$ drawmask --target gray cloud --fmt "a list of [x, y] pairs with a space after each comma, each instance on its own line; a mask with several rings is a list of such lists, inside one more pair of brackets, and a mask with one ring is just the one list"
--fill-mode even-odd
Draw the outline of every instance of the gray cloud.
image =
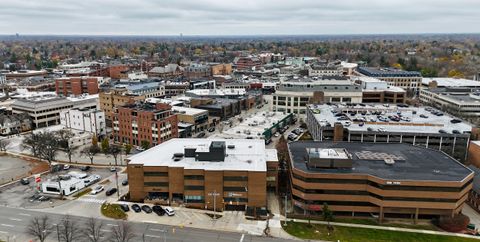
[[180, 33], [195, 35], [217, 35], [221, 34], [236, 35], [259, 34], [358, 34], [381, 33], [427, 33], [478, 32], [480, 0], [458, 0], [452, 1], [442, 0], [310, 0], [187, 0], [84, 0], [80, 1], [62, 0], [16, 0], [1, 3], [0, 14], [0, 34], [20, 33], [25, 34], [129, 34], [152, 35], [176, 35]]

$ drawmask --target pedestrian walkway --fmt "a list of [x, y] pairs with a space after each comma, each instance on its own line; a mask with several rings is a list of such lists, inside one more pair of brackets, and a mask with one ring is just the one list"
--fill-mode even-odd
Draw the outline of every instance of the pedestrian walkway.
[[[348, 227], [362, 228], [371, 229], [385, 230], [394, 231], [406, 232], [419, 233], [427, 234], [438, 235], [457, 236], [460, 237], [480, 239], [480, 238], [476, 236], [458, 233], [445, 232], [439, 231], [427, 230], [413, 229], [396, 227], [378, 226], [373, 225], [355, 224], [346, 223], [330, 222], [330, 225]], [[322, 224], [326, 225], [329, 223], [325, 221], [319, 221], [311, 220], [310, 223], [315, 224]], [[299, 222], [304, 223], [308, 223], [308, 220], [298, 219], [290, 219], [287, 221]]]
[[103, 199], [92, 198], [84, 197], [80, 197], [82, 198], [78, 198], [77, 201], [90, 203], [94, 203], [101, 204], [105, 203], [105, 200]]

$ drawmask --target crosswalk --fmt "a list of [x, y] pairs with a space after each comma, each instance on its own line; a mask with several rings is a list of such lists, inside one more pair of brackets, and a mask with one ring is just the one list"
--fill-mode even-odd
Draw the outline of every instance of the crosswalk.
[[105, 200], [104, 199], [100, 199], [94, 198], [82, 197], [84, 198], [80, 198], [76, 200], [78, 201], [90, 203], [94, 203], [101, 204], [105, 203]]

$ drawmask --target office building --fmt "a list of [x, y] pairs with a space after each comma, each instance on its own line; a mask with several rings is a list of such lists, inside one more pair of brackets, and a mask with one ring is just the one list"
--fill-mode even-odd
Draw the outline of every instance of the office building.
[[60, 124], [64, 125], [65, 127], [80, 131], [93, 133], [96, 136], [106, 135], [106, 130], [105, 113], [98, 110], [73, 108], [69, 110], [65, 110], [60, 113]]
[[390, 68], [380, 68], [380, 69], [368, 67], [358, 67], [357, 69], [358, 73], [365, 76], [374, 77], [383, 81], [386, 81], [390, 86], [394, 86], [402, 88], [406, 90], [410, 90], [415, 91], [419, 88], [421, 84], [422, 78], [420, 73], [415, 71], [407, 71]]
[[172, 110], [174, 114], [176, 114], [180, 125], [181, 123], [190, 124], [191, 128], [187, 131], [191, 132], [182, 131], [179, 126], [179, 133], [184, 135], [179, 135], [179, 137], [190, 137], [196, 134], [201, 132], [206, 131], [209, 125], [208, 119], [209, 119], [208, 111], [202, 109], [192, 108], [177, 106], [172, 106]]
[[218, 211], [229, 210], [239, 210], [244, 211], [248, 208], [256, 210], [265, 210], [267, 205], [267, 180], [276, 182], [276, 175], [267, 178], [267, 168], [269, 163], [279, 163], [275, 149], [266, 149], [263, 140], [231, 139], [173, 139], [140, 153], [127, 158], [128, 165], [129, 193], [132, 201], [171, 205], [213, 210], [215, 206]]
[[69, 96], [73, 95], [75, 96], [85, 94], [89, 94], [91, 95], [99, 93], [99, 84], [98, 77], [66, 77], [64, 78], [60, 78], [55, 80], [55, 87], [57, 95], [64, 96]]
[[406, 99], [406, 91], [400, 87], [390, 86], [387, 82], [374, 78], [363, 76], [356, 76], [351, 79], [362, 87], [362, 103], [405, 103]]
[[441, 216], [451, 216], [460, 213], [471, 189], [474, 175], [473, 171], [441, 151], [406, 144], [394, 143], [381, 143], [371, 144], [355, 142], [329, 142], [301, 141], [288, 144], [290, 159], [289, 163], [293, 205], [297, 213], [320, 215], [324, 204], [328, 206], [336, 216], [347, 216], [378, 217], [380, 222], [385, 218], [411, 218], [416, 222], [420, 219], [429, 219]]

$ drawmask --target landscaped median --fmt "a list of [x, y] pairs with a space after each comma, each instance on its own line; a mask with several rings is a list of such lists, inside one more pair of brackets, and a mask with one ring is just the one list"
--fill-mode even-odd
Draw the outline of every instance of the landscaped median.
[[87, 188], [83, 190], [74, 195], [75, 198], [78, 198], [84, 195], [89, 194], [92, 190], [91, 188]]
[[283, 229], [288, 233], [296, 237], [303, 239], [323, 240], [332, 241], [364, 242], [389, 242], [393, 241], [412, 242], [428, 242], [432, 241], [441, 242], [478, 242], [478, 239], [453, 236], [432, 234], [387, 230], [367, 228], [349, 227], [344, 226], [332, 225], [330, 230], [327, 224], [320, 224], [297, 222], [289, 221], [285, 227], [282, 221]]
[[117, 204], [103, 203], [101, 207], [101, 212], [103, 216], [115, 219], [125, 219], [127, 218], [127, 214], [121, 209], [120, 205]]

